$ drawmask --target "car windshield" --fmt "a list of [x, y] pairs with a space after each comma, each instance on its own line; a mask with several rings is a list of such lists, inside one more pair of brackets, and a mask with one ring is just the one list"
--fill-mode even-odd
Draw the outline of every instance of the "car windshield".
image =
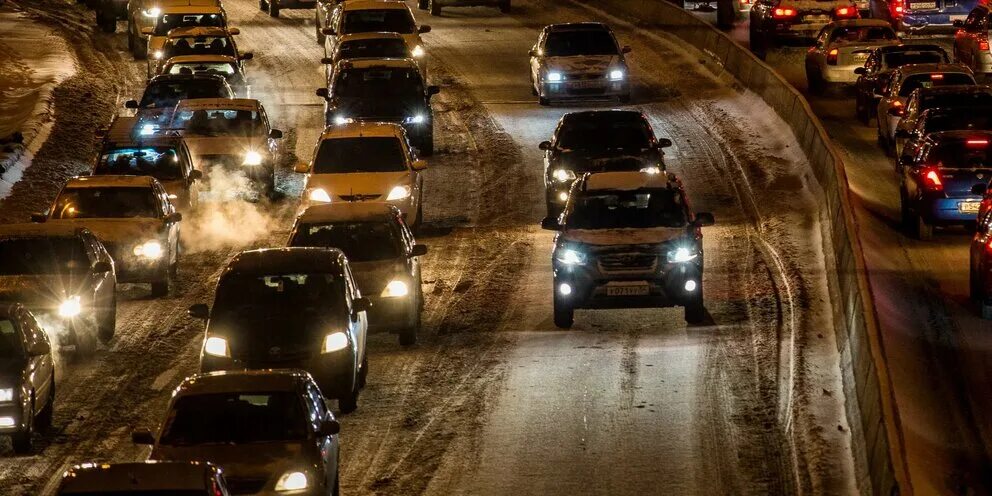
[[372, 32], [393, 32], [401, 34], [410, 34], [415, 32], [416, 25], [409, 11], [405, 9], [372, 9], [368, 10], [351, 10], [345, 12], [343, 25], [342, 34], [350, 34]]
[[410, 51], [403, 39], [395, 38], [385, 38], [383, 39], [351, 40], [341, 43], [338, 48], [339, 59], [366, 58], [405, 58], [410, 56]]
[[605, 30], [579, 30], [575, 31], [568, 31], [552, 32], [547, 35], [544, 48], [544, 55], [552, 57], [560, 57], [586, 55], [592, 56], [601, 55], [618, 55], [618, 49], [615, 41], [611, 33]]
[[160, 16], [155, 27], [154, 35], [159, 36], [166, 36], [170, 30], [182, 27], [225, 27], [225, 22], [224, 17], [218, 13], [182, 14], [173, 14], [167, 13]]
[[975, 84], [975, 80], [971, 75], [962, 73], [935, 73], [931, 74], [917, 74], [908, 76], [903, 82], [899, 91], [899, 96], [903, 97], [907, 97], [915, 90], [919, 88], [928, 88], [940, 86], [959, 85], [970, 85]]
[[156, 81], [151, 83], [146, 87], [139, 105], [142, 108], [173, 108], [180, 100], [187, 99], [220, 98], [229, 98], [233, 96], [225, 87], [222, 81], [211, 78], [205, 78], [195, 79], [191, 78], [186, 80], [174, 81]]
[[876, 26], [868, 27], [862, 26], [860, 27], [840, 27], [836, 28], [831, 32], [828, 43], [850, 43], [893, 40], [897, 39], [895, 32], [890, 27], [884, 26]]
[[37, 237], [39, 238], [14, 238], [0, 239], [0, 275], [54, 275], [68, 273], [81, 273], [90, 269], [90, 262], [81, 239], [71, 238]]
[[992, 130], [992, 109], [958, 109], [957, 111], [951, 112], [944, 112], [931, 114], [923, 123], [923, 133], [926, 134], [933, 132], [959, 130]]
[[571, 229], [607, 229], [628, 228], [685, 227], [686, 217], [680, 194], [674, 190], [657, 189], [649, 190], [587, 193], [576, 196], [566, 219], [566, 225]]
[[224, 329], [247, 338], [240, 340], [232, 340], [232, 350], [249, 352], [260, 346], [260, 342], [272, 344], [312, 344], [310, 337], [316, 334], [325, 333], [335, 316], [342, 314], [345, 309], [343, 280], [334, 274], [313, 272], [264, 275], [248, 274], [230, 274], [224, 277], [218, 285], [210, 325], [212, 329]]
[[114, 149], [103, 153], [96, 164], [94, 175], [145, 175], [154, 177], [159, 180], [168, 181], [182, 179], [182, 168], [181, 155], [175, 147], [165, 146], [161, 147], [131, 147]]
[[335, 76], [333, 88], [334, 97], [355, 98], [392, 99], [398, 97], [419, 97], [423, 100], [424, 88], [419, 71], [415, 69], [399, 68], [354, 68], [337, 72]]
[[603, 117], [599, 118], [582, 119], [578, 118], [567, 120], [559, 132], [557, 145], [559, 149], [571, 150], [622, 149], [639, 151], [649, 147], [652, 133], [642, 118], [628, 118]]
[[19, 334], [15, 328], [13, 322], [7, 319], [0, 319], [0, 358], [8, 358], [23, 357], [25, 353], [23, 344]]
[[216, 74], [226, 77], [236, 75], [237, 69], [232, 63], [226, 62], [177, 62], [170, 65], [164, 73], [171, 74]]
[[258, 136], [265, 132], [260, 113], [256, 111], [241, 109], [201, 109], [195, 110], [183, 109], [176, 113], [171, 127], [177, 129], [185, 129], [185, 135], [194, 136], [240, 136], [247, 137]]
[[302, 224], [298, 227], [289, 243], [290, 246], [319, 247], [337, 248], [343, 251], [351, 263], [395, 259], [401, 255], [399, 238], [393, 226], [387, 222], [340, 222], [342, 223]]
[[990, 136], [979, 136], [961, 141], [954, 140], [938, 144], [927, 152], [924, 163], [935, 164], [941, 168], [967, 169], [978, 168], [992, 168], [992, 140]]
[[375, 172], [401, 172], [407, 170], [405, 155], [399, 139], [395, 137], [360, 137], [358, 138], [340, 138], [323, 140], [319, 147], [314, 161], [313, 172], [319, 174]]
[[944, 63], [948, 62], [946, 53], [934, 51], [898, 51], [884, 54], [885, 65], [890, 68], [894, 68], [909, 64], [940, 63]]
[[301, 441], [306, 438], [308, 425], [301, 398], [295, 392], [281, 391], [276, 392], [226, 393], [200, 394], [179, 397], [170, 410], [163, 427], [160, 444], [168, 446], [188, 446], [208, 444], [239, 444], [273, 442]]
[[55, 202], [52, 218], [57, 219], [116, 218], [133, 218], [137, 217], [152, 218], [160, 217], [159, 209], [156, 197], [153, 190], [149, 187], [83, 187], [81, 188], [67, 188], [62, 191]]
[[236, 50], [233, 44], [229, 38], [225, 36], [184, 36], [169, 38], [163, 49], [163, 60], [167, 60], [172, 57], [178, 56], [195, 55], [225, 55], [235, 57], [237, 56]]

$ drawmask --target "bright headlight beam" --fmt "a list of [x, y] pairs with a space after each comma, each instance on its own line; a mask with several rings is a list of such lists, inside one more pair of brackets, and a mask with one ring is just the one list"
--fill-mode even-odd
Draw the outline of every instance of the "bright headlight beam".
[[552, 71], [553, 72], [548, 72], [546, 76], [547, 81], [552, 82], [558, 82], [562, 81], [563, 78], [561, 73]]
[[151, 8], [143, 11], [143, 15], [146, 17], [158, 17], [161, 13], [161, 9], [157, 7], [153, 7]]
[[425, 55], [425, 51], [421, 45], [417, 45], [411, 52], [411, 56], [415, 58], [420, 58], [424, 56]]
[[256, 166], [261, 165], [262, 161], [262, 155], [255, 151], [248, 151], [245, 155], [245, 157], [243, 161], [243, 165], [250, 166]]
[[576, 178], [575, 174], [573, 171], [565, 169], [556, 169], [553, 173], [553, 177], [560, 182], [565, 182], [573, 180]]
[[290, 471], [282, 475], [276, 483], [275, 490], [279, 492], [304, 490], [308, 487], [308, 480], [306, 475], [304, 472], [296, 471]]
[[624, 78], [624, 71], [619, 69], [615, 69], [610, 71], [609, 75], [609, 79], [612, 80], [616, 81], [621, 80]]
[[338, 331], [325, 336], [322, 352], [325, 353], [329, 353], [345, 349], [349, 344], [347, 335], [343, 332]]
[[310, 191], [309, 196], [310, 201], [325, 203], [330, 203], [332, 200], [328, 193], [322, 189], [318, 188]]
[[670, 261], [676, 263], [687, 262], [692, 260], [696, 258], [696, 254], [687, 248], [683, 247], [678, 247], [675, 251], [670, 253], [669, 258]]
[[153, 124], [144, 124], [141, 128], [140, 133], [142, 135], [146, 135], [144, 136], [150, 135], [154, 133], [156, 128]]
[[411, 196], [411, 187], [404, 185], [400, 185], [402, 186], [397, 186], [392, 189], [387, 196], [386, 200], [389, 201], [400, 200], [405, 199]]
[[344, 116], [339, 115], [334, 117], [334, 124], [337, 125], [342, 125], [346, 124], [350, 122], [350, 119]]
[[207, 354], [220, 357], [230, 357], [227, 339], [216, 336], [211, 336], [206, 339], [204, 346], [204, 352]]
[[578, 251], [567, 249], [562, 251], [558, 258], [561, 263], [568, 265], [578, 265], [584, 263], [584, 258]]
[[409, 294], [409, 288], [405, 282], [398, 280], [393, 280], [388, 283], [381, 295], [382, 297], [387, 298], [404, 297]]
[[14, 392], [13, 388], [4, 388], [0, 390], [0, 402], [9, 402], [13, 401]]
[[133, 248], [133, 254], [140, 257], [151, 259], [158, 259], [162, 257], [164, 253], [163, 247], [160, 242], [153, 240], [138, 245]]
[[58, 314], [64, 318], [70, 318], [78, 316], [81, 312], [81, 300], [79, 296], [71, 296], [61, 303], [58, 309]]
[[421, 124], [425, 122], [425, 116], [422, 114], [418, 114], [407, 118], [407, 122], [413, 124]]

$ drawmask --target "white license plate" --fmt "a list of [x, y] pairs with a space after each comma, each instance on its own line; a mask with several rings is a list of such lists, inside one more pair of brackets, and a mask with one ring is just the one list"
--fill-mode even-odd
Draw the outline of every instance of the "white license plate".
[[591, 80], [589, 81], [577, 81], [571, 82], [569, 86], [572, 88], [583, 89], [590, 88], [594, 88], [603, 86], [603, 82], [595, 80]]
[[950, 15], [949, 18], [951, 22], [958, 21], [963, 21], [967, 19], [967, 15]]
[[804, 22], [821, 24], [830, 23], [831, 19], [829, 15], [806, 15], [803, 19]]
[[911, 10], [929, 10], [936, 9], [936, 2], [913, 2], [909, 4]]
[[649, 294], [650, 290], [647, 283], [641, 283], [639, 284], [617, 285], [609, 285], [606, 289], [607, 296], [645, 296]]
[[980, 209], [981, 202], [960, 202], [958, 205], [960, 213], [966, 213], [970, 214], [972, 213], [977, 214]]

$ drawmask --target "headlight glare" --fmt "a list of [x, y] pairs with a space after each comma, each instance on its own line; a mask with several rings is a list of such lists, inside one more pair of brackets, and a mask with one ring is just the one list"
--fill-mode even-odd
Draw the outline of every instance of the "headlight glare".
[[412, 57], [416, 58], [420, 58], [424, 56], [425, 55], [425, 51], [421, 45], [417, 45], [411, 52]]
[[645, 167], [640, 169], [640, 172], [643, 173], [651, 174], [652, 175], [661, 173], [661, 169], [659, 167], [655, 166], [650, 166], [652, 167]]
[[339, 115], [334, 117], [333, 121], [335, 125], [343, 125], [348, 123], [352, 120], [343, 115]]
[[325, 203], [330, 203], [332, 200], [328, 193], [324, 190], [320, 188], [317, 188], [310, 191], [308, 196], [311, 201]]
[[563, 75], [559, 72], [551, 71], [546, 74], [546, 78], [548, 82], [559, 82], [563, 80]]
[[669, 253], [669, 262], [676, 263], [680, 263], [687, 262], [693, 260], [697, 257], [697, 253], [690, 249], [685, 247], [680, 247]]
[[143, 11], [142, 14], [146, 17], [158, 17], [161, 13], [161, 9], [157, 7], [153, 7]]
[[58, 312], [59, 316], [66, 318], [70, 318], [78, 316], [81, 312], [81, 300], [79, 296], [71, 296], [65, 300], [59, 305]]
[[13, 388], [2, 388], [0, 391], [0, 402], [9, 402], [13, 401], [14, 397], [14, 392]]
[[204, 343], [204, 352], [207, 354], [220, 357], [230, 357], [230, 351], [228, 345], [228, 341], [224, 338], [216, 336], [209, 336]]
[[615, 81], [623, 80], [624, 78], [624, 71], [620, 69], [614, 69], [609, 72], [609, 79]]
[[323, 343], [322, 353], [330, 353], [344, 349], [350, 344], [347, 335], [343, 332], [339, 331], [326, 335]]
[[410, 186], [404, 185], [393, 187], [393, 189], [389, 193], [386, 199], [387, 201], [400, 200], [408, 198], [411, 196], [411, 190]]
[[409, 295], [409, 290], [407, 285], [405, 282], [398, 280], [391, 280], [381, 294], [382, 297], [387, 298], [403, 297]]
[[248, 151], [245, 155], [243, 162], [243, 165], [248, 166], [256, 166], [261, 165], [262, 161], [262, 155], [255, 151]]
[[153, 240], [137, 245], [133, 249], [133, 254], [137, 256], [155, 260], [160, 259], [163, 255], [164, 250], [161, 244], [158, 241]]
[[570, 170], [564, 169], [556, 169], [553, 173], [553, 177], [559, 182], [566, 182], [571, 181], [576, 179], [575, 172]]
[[304, 472], [296, 471], [291, 471], [285, 473], [279, 478], [275, 487], [275, 490], [281, 492], [302, 490], [308, 488], [308, 480], [306, 475]]
[[162, 58], [163, 57], [163, 53], [161, 50], [157, 50], [152, 54], [152, 58], [157, 60]]
[[413, 116], [405, 118], [405, 123], [410, 124], [422, 124], [427, 120], [423, 114], [418, 114]]
[[575, 250], [571, 249], [563, 249], [559, 254], [557, 258], [559, 262], [560, 262], [566, 265], [581, 265], [585, 263], [585, 255]]

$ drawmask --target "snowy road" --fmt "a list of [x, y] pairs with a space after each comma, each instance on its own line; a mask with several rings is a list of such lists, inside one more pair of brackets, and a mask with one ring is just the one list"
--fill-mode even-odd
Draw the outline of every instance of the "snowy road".
[[[759, 100], [706, 73], [697, 55], [668, 40], [615, 24], [623, 43], [633, 46], [634, 106], [647, 114], [658, 134], [676, 142], [666, 157], [671, 169], [682, 176], [698, 211], [714, 211], [718, 224], [705, 232], [708, 325], [686, 327], [680, 310], [578, 312], [574, 330], [557, 331], [551, 323], [550, 233], [538, 229], [543, 207], [541, 155], [537, 148], [567, 108], [540, 108], [528, 90], [525, 56], [543, 24], [602, 17], [579, 7], [520, 1], [508, 17], [492, 9], [451, 9], [441, 18], [419, 17], [435, 29], [425, 37], [434, 83], [444, 87], [436, 102], [438, 151], [426, 176], [425, 232], [419, 238], [431, 249], [424, 261], [427, 302], [424, 338], [416, 348], [401, 349], [390, 335], [372, 337], [370, 378], [356, 413], [342, 417], [344, 494], [848, 494], [856, 492], [822, 257], [815, 185], [795, 142], [779, 130], [785, 128]], [[217, 209], [211, 227], [189, 240], [197, 249], [183, 260], [178, 295], [151, 301], [143, 289], [126, 289], [120, 305], [117, 338], [91, 362], [63, 364], [53, 434], [44, 438], [37, 456], [0, 458], [0, 493], [35, 494], [49, 492], [66, 465], [89, 460], [130, 461], [146, 454], [128, 442], [132, 427], [156, 425], [171, 388], [196, 369], [201, 327], [183, 315], [188, 304], [209, 300], [217, 273], [236, 248], [280, 244], [290, 226], [291, 200], [281, 205]], [[124, 37], [91, 34], [88, 29], [70, 39], [81, 70], [57, 92], [54, 132], [9, 198], [0, 203], [0, 221], [23, 220], [52, 197], [60, 180], [85, 169], [94, 142], [92, 131], [121, 101], [141, 91], [143, 65], [127, 58]], [[283, 11], [283, 19], [271, 19], [248, 0], [225, 2], [244, 49], [256, 52], [249, 68], [254, 90], [300, 157], [307, 158], [321, 125], [320, 106], [312, 91], [322, 84], [321, 51], [314, 41], [312, 11]], [[36, 14], [63, 28], [90, 24], [92, 14], [71, 3], [43, 0], [30, 3]], [[291, 195], [299, 192], [300, 177], [282, 170], [280, 188]], [[247, 225], [264, 227], [232, 246], [230, 234]]]

